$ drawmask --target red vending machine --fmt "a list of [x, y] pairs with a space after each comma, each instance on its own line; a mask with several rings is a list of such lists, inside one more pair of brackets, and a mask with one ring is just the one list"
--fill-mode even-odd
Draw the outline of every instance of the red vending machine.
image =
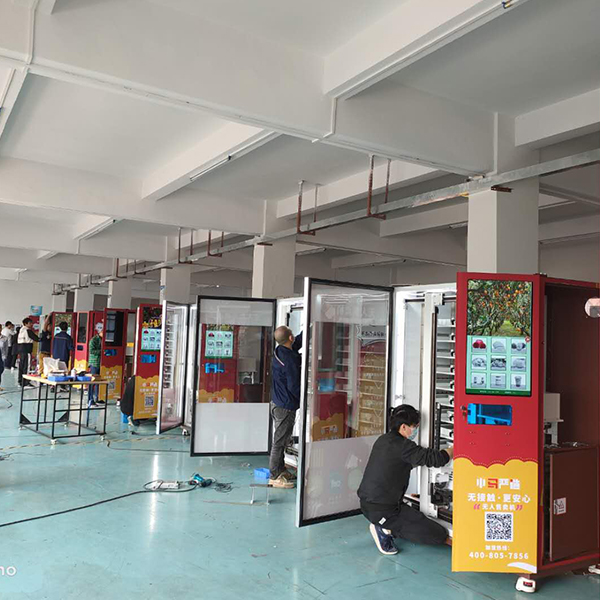
[[127, 335], [127, 324], [128, 310], [107, 308], [104, 312], [103, 317], [104, 326], [102, 342], [101, 379], [109, 381], [108, 394], [108, 399], [117, 401], [121, 399], [124, 388]]
[[135, 378], [136, 376], [133, 420], [156, 418], [158, 409], [160, 358], [162, 331], [162, 306], [154, 304], [141, 304], [137, 310], [134, 370]]
[[455, 455], [454, 466], [453, 571], [466, 571], [519, 573], [518, 591], [534, 592], [538, 578], [591, 567], [600, 563], [600, 465], [599, 321], [585, 315], [586, 299], [598, 295], [598, 284], [554, 279], [541, 275], [528, 276], [500, 274], [459, 273], [457, 288], [456, 383], [454, 425]]
[[84, 311], [76, 313], [77, 323], [76, 333], [74, 339], [75, 348], [74, 357], [74, 368], [79, 372], [88, 370], [89, 342], [95, 334], [99, 326], [103, 327], [104, 312], [100, 311]]

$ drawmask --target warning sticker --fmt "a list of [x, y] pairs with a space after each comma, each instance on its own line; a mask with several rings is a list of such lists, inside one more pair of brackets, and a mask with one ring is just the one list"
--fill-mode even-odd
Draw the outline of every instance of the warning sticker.
[[567, 510], [567, 499], [565, 498], [558, 498], [560, 499], [555, 499], [553, 503], [553, 511], [554, 515], [557, 515], [566, 514]]

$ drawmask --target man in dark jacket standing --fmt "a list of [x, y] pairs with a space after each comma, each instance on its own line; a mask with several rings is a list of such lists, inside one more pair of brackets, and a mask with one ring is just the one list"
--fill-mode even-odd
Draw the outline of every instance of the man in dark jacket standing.
[[301, 359], [299, 352], [302, 346], [302, 334], [294, 338], [292, 331], [287, 327], [283, 326], [276, 329], [275, 334], [275, 340], [278, 345], [275, 350], [272, 369], [271, 415], [273, 420], [274, 431], [272, 447], [270, 457], [270, 475], [269, 484], [275, 487], [286, 488], [293, 488], [295, 484], [295, 478], [285, 467], [284, 456], [285, 448], [292, 435], [296, 414], [300, 404], [300, 385]]
[[52, 357], [64, 362], [69, 369], [72, 354], [74, 350], [74, 345], [72, 337], [68, 332], [68, 323], [63, 321], [59, 325], [60, 332], [55, 335], [52, 345]]
[[412, 468], [419, 466], [441, 467], [447, 464], [453, 457], [453, 447], [440, 451], [421, 447], [411, 440], [416, 434], [420, 419], [419, 411], [409, 405], [401, 405], [392, 411], [390, 431], [377, 439], [372, 449], [358, 492], [362, 512], [371, 523], [370, 531], [379, 550], [384, 554], [396, 554], [398, 551], [394, 544], [394, 538], [400, 537], [416, 543], [433, 544], [444, 544], [448, 538], [446, 529], [417, 510], [404, 503], [404, 496], [407, 489]]

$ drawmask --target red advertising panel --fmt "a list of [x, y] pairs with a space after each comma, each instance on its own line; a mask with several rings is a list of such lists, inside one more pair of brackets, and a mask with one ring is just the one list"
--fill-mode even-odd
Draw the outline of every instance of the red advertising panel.
[[141, 304], [137, 311], [137, 319], [135, 349], [135, 361], [134, 372], [136, 377], [133, 419], [157, 418], [161, 344], [162, 336], [162, 306], [154, 304]]
[[101, 379], [109, 381], [108, 394], [108, 400], [120, 400], [124, 389], [126, 347], [127, 341], [127, 328], [128, 310], [107, 308], [104, 312], [103, 318], [104, 326], [104, 334], [102, 340]]

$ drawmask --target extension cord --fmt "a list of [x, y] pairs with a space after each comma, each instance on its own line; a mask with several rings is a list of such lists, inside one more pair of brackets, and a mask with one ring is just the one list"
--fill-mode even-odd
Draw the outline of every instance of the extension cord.
[[172, 481], [159, 481], [153, 482], [149, 489], [153, 490], [180, 489], [180, 481], [170, 480]]

